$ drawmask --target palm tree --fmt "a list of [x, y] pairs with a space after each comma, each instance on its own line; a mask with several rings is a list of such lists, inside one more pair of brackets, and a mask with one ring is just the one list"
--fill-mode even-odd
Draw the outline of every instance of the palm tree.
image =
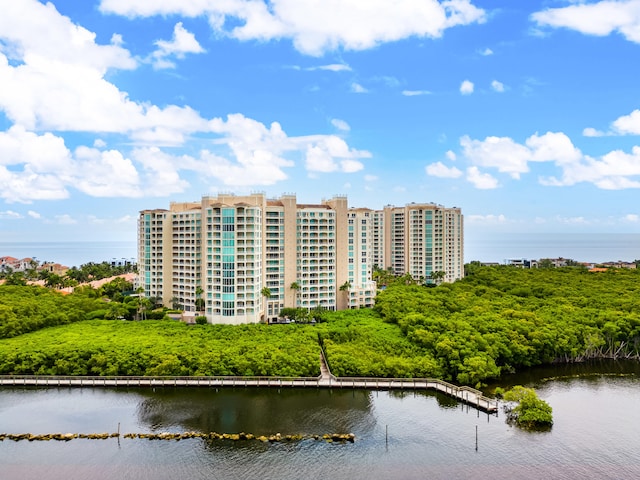
[[196, 302], [195, 300], [196, 311], [201, 312], [204, 310], [204, 306], [205, 302], [203, 298], [201, 296], [204, 291], [201, 286], [197, 286], [195, 291], [196, 295]]
[[37, 280], [38, 278], [38, 273], [37, 269], [39, 265], [39, 262], [34, 258], [33, 258], [29, 260], [29, 265], [25, 272], [25, 277], [29, 280]]
[[121, 319], [125, 317], [128, 313], [127, 309], [123, 304], [116, 302], [112, 302], [109, 306], [105, 315], [105, 318], [110, 319]]
[[351, 283], [347, 280], [339, 287], [339, 291], [343, 292], [344, 293], [346, 298], [347, 298], [347, 306], [350, 307], [349, 296], [349, 291], [351, 287]]
[[172, 298], [171, 296], [170, 303], [171, 305], [173, 310], [182, 310], [183, 307], [180, 298], [173, 296]]
[[297, 307], [298, 302], [297, 295], [298, 297], [298, 293], [301, 288], [300, 284], [296, 281], [295, 281], [291, 283], [290, 288], [295, 291], [295, 306]]
[[144, 295], [144, 288], [139, 286], [136, 290], [137, 298], [137, 316], [139, 320], [144, 320], [146, 317], [146, 309], [150, 307], [150, 302]]
[[378, 287], [386, 286], [390, 283], [392, 283], [395, 278], [395, 276], [391, 267], [385, 270], [375, 266], [372, 274], [372, 278], [376, 283]]
[[416, 282], [412, 275], [408, 272], [403, 275], [404, 276], [399, 277], [400, 282], [405, 285], [415, 285]]
[[271, 291], [267, 286], [263, 287], [261, 291], [261, 295], [267, 299], [269, 299], [271, 296]]
[[432, 280], [437, 284], [441, 283], [441, 281], [445, 278], [446, 274], [446, 272], [442, 271], [435, 271], [430, 274]]
[[261, 290], [261, 294], [265, 299], [265, 309], [264, 307], [265, 314], [265, 318], [268, 324], [268, 300], [272, 295], [270, 288], [269, 288], [265, 286]]

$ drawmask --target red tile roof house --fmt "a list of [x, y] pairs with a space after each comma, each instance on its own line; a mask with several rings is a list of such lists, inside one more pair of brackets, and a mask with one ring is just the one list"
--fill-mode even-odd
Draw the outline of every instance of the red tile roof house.
[[0, 271], [3, 271], [9, 268], [13, 270], [16, 270], [19, 263], [19, 261], [17, 258], [9, 256], [2, 256], [4, 257], [0, 257]]
[[27, 258], [19, 259], [8, 256], [0, 257], [0, 269], [10, 268], [14, 271], [25, 271], [30, 268], [32, 268], [32, 263], [35, 261], [31, 258]]

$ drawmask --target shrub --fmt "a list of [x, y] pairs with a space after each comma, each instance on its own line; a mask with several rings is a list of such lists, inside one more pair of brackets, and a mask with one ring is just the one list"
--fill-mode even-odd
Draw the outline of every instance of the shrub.
[[546, 402], [538, 397], [533, 389], [520, 386], [515, 386], [504, 394], [504, 400], [512, 402], [518, 402], [517, 406], [510, 410], [509, 414], [510, 420], [515, 422], [519, 426], [527, 428], [544, 428], [549, 427], [553, 424], [552, 413], [552, 407]]
[[86, 318], [87, 320], [102, 319], [106, 318], [108, 310], [104, 309], [98, 309], [87, 313]]

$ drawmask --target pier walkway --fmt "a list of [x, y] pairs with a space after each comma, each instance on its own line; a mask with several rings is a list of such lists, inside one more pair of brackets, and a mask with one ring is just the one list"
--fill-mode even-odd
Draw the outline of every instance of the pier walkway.
[[431, 390], [440, 392], [489, 414], [498, 413], [498, 401], [484, 396], [481, 392], [470, 387], [458, 386], [438, 379], [422, 378], [411, 379], [403, 378], [334, 377], [327, 368], [319, 377], [231, 377], [227, 376], [209, 377], [174, 376], [170, 377], [130, 376], [26, 376], [4, 375], [0, 376], [0, 386], [90, 387], [212, 387], [216, 388], [235, 387], [300, 388], [325, 388], [381, 390]]

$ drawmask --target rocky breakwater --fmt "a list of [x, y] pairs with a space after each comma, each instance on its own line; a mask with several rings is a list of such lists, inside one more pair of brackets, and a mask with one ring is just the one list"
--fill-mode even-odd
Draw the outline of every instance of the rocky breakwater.
[[106, 439], [120, 436], [118, 433], [91, 433], [87, 434], [75, 433], [61, 433], [39, 434], [24, 433], [18, 434], [14, 434], [0, 433], [0, 441], [7, 440], [19, 441], [23, 440], [32, 441], [48, 441], [52, 440], [61, 441], [69, 441], [77, 438], [96, 439]]
[[[306, 440], [322, 440], [328, 443], [338, 442], [343, 443], [352, 443], [356, 440], [354, 433], [339, 433], [316, 435], [291, 434], [283, 435], [279, 433], [271, 435], [256, 435], [248, 433], [218, 433], [214, 432], [206, 433], [190, 431], [192, 432], [173, 433], [169, 432], [161, 433], [125, 433], [122, 437], [128, 439], [171, 440], [176, 441], [197, 438], [209, 440], [245, 441], [254, 440], [266, 443], [283, 442], [292, 442]], [[24, 433], [18, 434], [0, 433], [0, 441], [8, 440], [19, 441], [48, 441], [52, 440], [61, 441], [68, 441], [76, 439], [88, 439], [95, 440], [113, 438], [121, 438], [120, 433], [64, 433], [38, 434]]]

